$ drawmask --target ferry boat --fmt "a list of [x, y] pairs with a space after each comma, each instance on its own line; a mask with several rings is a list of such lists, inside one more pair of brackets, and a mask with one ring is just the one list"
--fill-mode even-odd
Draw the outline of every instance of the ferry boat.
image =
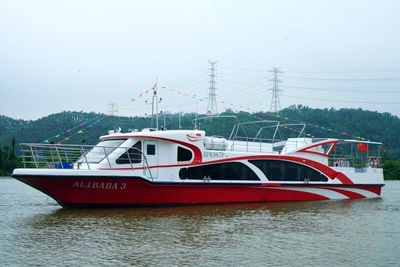
[[[254, 122], [236, 123], [229, 137], [207, 136], [206, 132], [197, 128], [190, 130], [167, 130], [147, 129], [125, 132], [111, 131], [106, 135], [100, 137], [100, 142], [96, 146], [53, 144], [21, 144], [24, 168], [15, 169], [11, 176], [55, 199], [63, 207], [149, 206], [282, 201], [306, 201], [346, 199], [379, 198], [384, 184], [383, 172], [379, 165], [380, 142], [304, 137], [305, 126], [301, 125], [300, 134], [282, 141], [277, 138], [280, 129], [294, 127], [293, 124], [282, 124], [278, 121], [259, 121], [262, 125], [253, 138], [246, 135], [239, 136], [240, 129]], [[273, 134], [271, 138], [262, 138], [262, 133], [267, 129], [272, 130]]]

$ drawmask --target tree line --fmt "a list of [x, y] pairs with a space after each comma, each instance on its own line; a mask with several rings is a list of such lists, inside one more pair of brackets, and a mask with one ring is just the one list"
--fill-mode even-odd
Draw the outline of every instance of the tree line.
[[[198, 129], [205, 130], [208, 135], [220, 135], [228, 138], [236, 121], [235, 116], [242, 122], [262, 120], [269, 120], [278, 121], [282, 124], [304, 122], [308, 124], [305, 133], [317, 137], [326, 137], [346, 139], [352, 139], [359, 136], [369, 140], [383, 142], [384, 147], [382, 164], [386, 179], [400, 179], [400, 124], [400, 119], [396, 116], [389, 113], [381, 113], [359, 109], [315, 109], [300, 105], [287, 108], [276, 114], [265, 112], [259, 112], [253, 113], [228, 110], [221, 114], [227, 118], [217, 119], [199, 119], [196, 123], [196, 118], [205, 117], [205, 114], [186, 113], [182, 114], [159, 114], [159, 125], [169, 129], [193, 129], [195, 125]], [[57, 143], [61, 141], [65, 143], [85, 144], [92, 145], [98, 143], [98, 137], [107, 134], [108, 130], [120, 128], [124, 131], [151, 127], [151, 117], [133, 117], [107, 116], [103, 114], [79, 112], [61, 112], [33, 121], [16, 120], [0, 115], [0, 175], [10, 174], [15, 167], [20, 163], [18, 148], [14, 143], [40, 143], [46, 141], [50, 143]], [[248, 124], [245, 132], [238, 132], [242, 135], [246, 134], [253, 135], [258, 131], [259, 125]], [[279, 133], [282, 140], [290, 136], [291, 132], [286, 132], [284, 127]], [[348, 133], [353, 136], [340, 135], [340, 132]], [[290, 126], [287, 130], [293, 130], [297, 126]], [[82, 123], [82, 127], [74, 128]], [[332, 128], [336, 131], [326, 131]], [[102, 118], [98, 123], [97, 118]]]
[[0, 176], [9, 176], [15, 168], [20, 167], [21, 165], [21, 161], [20, 157], [17, 156], [15, 152], [15, 138], [13, 138], [11, 142], [11, 146], [8, 145], [4, 146], [0, 146]]

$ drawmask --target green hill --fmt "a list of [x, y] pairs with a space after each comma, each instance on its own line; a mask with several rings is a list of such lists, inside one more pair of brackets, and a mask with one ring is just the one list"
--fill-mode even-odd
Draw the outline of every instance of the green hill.
[[29, 124], [29, 121], [19, 120], [14, 119], [1, 115], [0, 116], [0, 136], [2, 136], [13, 130], [23, 126]]
[[[381, 113], [357, 109], [314, 109], [302, 106], [293, 106], [283, 110], [277, 114], [259, 112], [255, 113], [240, 112], [236, 113], [228, 111], [221, 115], [236, 115], [241, 122], [261, 120], [276, 120], [282, 123], [295, 123], [302, 122], [307, 123], [306, 134], [317, 137], [331, 137], [353, 139], [360, 137], [370, 140], [383, 142], [387, 158], [400, 158], [400, 119], [396, 116], [386, 113]], [[103, 114], [78, 112], [62, 112], [44, 117], [34, 121], [15, 120], [4, 116], [0, 116], [0, 145], [8, 145], [14, 136], [17, 143], [30, 142], [34, 143], [47, 141], [57, 143], [61, 141], [65, 143], [78, 143], [95, 144], [99, 136], [106, 134], [108, 130], [115, 129], [119, 127], [124, 131], [131, 129], [139, 129], [150, 127], [150, 118], [138, 117], [131, 117], [107, 116]], [[199, 120], [200, 128], [206, 130], [209, 134], [220, 135], [228, 137], [235, 122], [231, 117], [211, 120]], [[174, 114], [165, 114], [166, 128], [171, 129], [179, 129], [179, 114]], [[193, 129], [193, 121], [196, 115], [192, 113], [186, 113], [181, 116], [181, 129]], [[249, 136], [255, 134], [257, 127], [249, 124], [246, 129]], [[281, 131], [282, 139], [286, 138], [291, 132]], [[163, 125], [164, 115], [159, 116], [160, 125]], [[300, 130], [301, 126], [292, 126], [288, 128]], [[197, 115], [201, 117], [205, 115]]]
[[[360, 139], [378, 141], [383, 142], [385, 150], [384, 156], [386, 160], [383, 164], [386, 179], [400, 179], [400, 125], [400, 118], [391, 114], [374, 112], [358, 109], [317, 109], [301, 106], [293, 106], [283, 110], [277, 114], [260, 112], [254, 113], [228, 111], [223, 113], [224, 118], [202, 119], [197, 120], [199, 128], [206, 131], [210, 135], [218, 135], [229, 137], [232, 128], [236, 122], [233, 116], [239, 117], [240, 122], [267, 120], [278, 121], [283, 124], [292, 124], [279, 131], [279, 138], [284, 139], [298, 132], [303, 127], [298, 123], [303, 122], [308, 124], [302, 136], [329, 137], [348, 139]], [[8, 174], [18, 163], [18, 159], [13, 154], [12, 141], [15, 137], [15, 143], [74, 143], [97, 144], [99, 136], [107, 134], [108, 130], [120, 128], [125, 131], [150, 127], [151, 118], [139, 117], [106, 116], [105, 114], [77, 112], [60, 112], [33, 121], [17, 120], [4, 116], [0, 116], [0, 174]], [[187, 113], [182, 115], [176, 114], [161, 114], [159, 118], [160, 126], [163, 126], [165, 118], [165, 126], [169, 129], [178, 129], [180, 120], [181, 129], [193, 129], [193, 124], [196, 114]], [[244, 128], [246, 132], [239, 131], [239, 135], [254, 136], [261, 125], [248, 124]], [[266, 129], [266, 134], [272, 134], [272, 129]], [[206, 116], [199, 113], [198, 118]], [[18, 147], [15, 148], [18, 154]]]

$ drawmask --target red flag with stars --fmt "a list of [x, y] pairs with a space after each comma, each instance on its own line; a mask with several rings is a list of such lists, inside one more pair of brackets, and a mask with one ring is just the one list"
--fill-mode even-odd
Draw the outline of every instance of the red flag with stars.
[[363, 152], [368, 153], [368, 145], [365, 143], [358, 143], [358, 147], [357, 145], [358, 150]]

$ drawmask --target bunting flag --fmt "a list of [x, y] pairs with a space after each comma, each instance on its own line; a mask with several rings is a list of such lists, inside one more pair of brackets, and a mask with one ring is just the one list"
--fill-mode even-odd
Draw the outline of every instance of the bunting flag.
[[51, 140], [54, 140], [59, 138], [67, 134], [70, 135], [75, 129], [84, 127], [86, 124], [91, 123], [91, 124], [96, 123], [104, 118], [104, 115], [101, 115], [94, 118], [90, 119], [75, 126], [60, 133], [50, 137], [41, 142], [44, 143], [51, 143]]
[[[47, 143], [45, 144], [53, 143], [60, 144], [64, 142], [64, 141], [68, 141], [72, 136], [79, 134], [83, 134], [84, 132], [84, 128], [92, 128], [94, 124], [96, 124], [106, 117], [105, 115], [101, 115], [94, 118], [88, 120], [62, 132], [62, 133], [55, 135], [49, 138], [44, 140], [42, 143]], [[55, 140], [65, 135], [67, 136], [60, 141], [56, 142], [55, 141]], [[76, 132], [73, 131], [77, 129], [80, 129]]]
[[[365, 140], [363, 137], [349, 133], [344, 132], [335, 130], [328, 127], [321, 126], [315, 124], [307, 123], [307, 126], [309, 126], [341, 135], [343, 136], [350, 137], [360, 140]], [[164, 89], [182, 96], [188, 97], [192, 100], [204, 102], [209, 97], [199, 97], [195, 94], [191, 94], [185, 91], [173, 89], [168, 87], [162, 86], [161, 89]], [[230, 104], [223, 101], [217, 102], [220, 103], [226, 111], [227, 107], [235, 112], [240, 112], [244, 110], [250, 112], [250, 107], [244, 107], [243, 105], [237, 106], [231, 103]], [[267, 112], [267, 116], [268, 115], [275, 118], [289, 122], [291, 121], [297, 123], [303, 123], [298, 121], [294, 120], [282, 115], [270, 112]], [[149, 89], [142, 92], [137, 96], [140, 98], [145, 95], [150, 91], [156, 90], [156, 85]], [[303, 132], [304, 136], [314, 137], [313, 135]], [[294, 130], [298, 132], [297, 130], [285, 127], [290, 130]], [[144, 103], [148, 103], [147, 99]], [[134, 101], [134, 99], [131, 100]], [[160, 100], [161, 101], [162, 97]]]
[[[349, 133], [339, 131], [326, 127], [314, 124], [308, 123], [307, 122], [307, 126], [312, 126], [310, 127], [316, 128], [327, 131], [342, 135], [343, 136], [351, 137], [357, 139], [361, 140], [365, 140], [366, 139], [360, 136]], [[292, 121], [297, 123], [301, 123], [300, 122], [287, 118], [289, 117], [284, 117], [278, 114], [267, 112], [267, 114], [273, 117], [283, 119], [287, 121]]]
[[[82, 129], [68, 136], [59, 142], [60, 144], [64, 142], [69, 140], [72, 137], [78, 134], [82, 134], [85, 132]], [[93, 122], [89, 125], [86, 126], [86, 128], [93, 128], [95, 124], [99, 123], [101, 120], [105, 118], [105, 116], [103, 116], [99, 118]]]

